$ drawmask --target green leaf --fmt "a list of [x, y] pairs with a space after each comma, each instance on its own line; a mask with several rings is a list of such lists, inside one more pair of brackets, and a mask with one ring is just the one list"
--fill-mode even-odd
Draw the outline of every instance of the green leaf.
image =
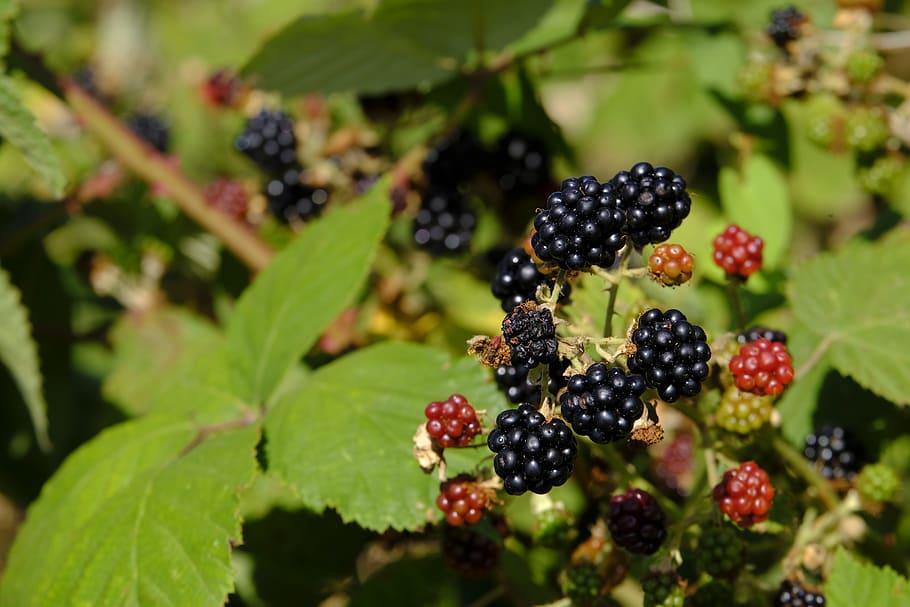
[[[797, 269], [792, 278], [789, 295], [796, 316], [821, 342], [831, 363], [840, 373], [851, 377], [865, 388], [897, 404], [910, 404], [910, 312], [906, 304], [910, 299], [910, 280], [905, 269], [910, 265], [910, 238], [903, 237], [872, 244], [853, 242], [837, 252], [820, 255]], [[803, 361], [796, 359], [797, 366]]]
[[183, 419], [159, 416], [131, 422], [107, 430], [73, 454], [44, 488], [17, 537], [0, 590], [0, 605], [14, 607], [57, 605], [166, 605], [221, 606], [232, 587], [231, 543], [240, 540], [237, 490], [251, 480], [255, 469], [254, 449], [259, 435], [253, 426], [212, 435], [193, 447], [198, 429]]
[[888, 567], [878, 567], [861, 561], [845, 549], [841, 548], [835, 555], [833, 564], [824, 590], [828, 607], [853, 607], [860, 605], [899, 607], [910, 607], [910, 585], [906, 579]]
[[291, 367], [312, 345], [324, 329], [355, 297], [367, 274], [379, 242], [385, 232], [390, 212], [386, 180], [373, 187], [366, 196], [332, 212], [309, 226], [273, 260], [240, 299], [227, 327], [228, 338], [239, 394], [250, 404], [264, 403]]
[[548, 11], [544, 14], [535, 27], [531, 29], [508, 46], [508, 50], [513, 53], [526, 53], [546, 47], [561, 40], [577, 31], [579, 24], [589, 8], [589, 0], [556, 0]]
[[425, 556], [425, 557], [401, 559], [385, 567], [352, 592], [350, 607], [384, 607], [390, 605], [432, 605], [436, 607], [453, 607], [466, 604], [458, 589], [465, 584], [454, 576], [439, 556]]
[[5, 57], [9, 50], [9, 41], [11, 34], [13, 20], [18, 14], [20, 8], [18, 0], [0, 0], [0, 58]]
[[484, 334], [498, 334], [504, 314], [498, 300], [492, 295], [488, 284], [477, 279], [447, 262], [437, 262], [432, 265], [426, 280], [427, 288], [445, 311], [448, 317], [460, 326], [474, 332]]
[[29, 165], [34, 170], [50, 189], [53, 196], [57, 197], [61, 196], [65, 185], [65, 177], [61, 169], [60, 161], [47, 136], [36, 124], [33, 116], [23, 104], [11, 78], [0, 74], [0, 136], [20, 151]]
[[[367, 529], [414, 529], [440, 516], [433, 503], [439, 485], [436, 474], [423, 474], [412, 454], [412, 438], [423, 417], [423, 409], [428, 402], [445, 398], [454, 393], [463, 393], [478, 410], [486, 409], [488, 422], [501, 410], [503, 402], [489, 376], [474, 360], [462, 359], [454, 363], [444, 352], [425, 346], [400, 343], [384, 343], [353, 353], [311, 374], [305, 391], [282, 398], [266, 416], [267, 453], [270, 469], [292, 485], [309, 507], [319, 510], [328, 507], [335, 508], [345, 521], [355, 521]], [[474, 467], [487, 453], [485, 448], [449, 449], [446, 455], [451, 474]]]
[[38, 442], [42, 449], [47, 450], [51, 447], [48, 432], [47, 406], [42, 389], [42, 377], [38, 357], [37, 348], [31, 336], [31, 330], [26, 308], [22, 305], [20, 293], [11, 282], [7, 273], [0, 267], [0, 360], [9, 370], [18, 387], [30, 414]]
[[[796, 379], [785, 391], [776, 406], [780, 414], [781, 422], [781, 431], [785, 439], [795, 446], [802, 447], [805, 437], [814, 429], [813, 416], [817, 407], [820, 393], [825, 379], [831, 369], [830, 363], [826, 355], [822, 355], [821, 359], [803, 376]], [[795, 361], [805, 361], [819, 345], [821, 340], [817, 335], [802, 327], [789, 333], [788, 348]]]
[[752, 234], [760, 236], [765, 242], [763, 268], [775, 268], [784, 257], [790, 240], [792, 225], [787, 184], [781, 172], [770, 159], [762, 155], [752, 155], [745, 161], [741, 173], [730, 167], [722, 168], [719, 175], [719, 188], [722, 206], [728, 218]]

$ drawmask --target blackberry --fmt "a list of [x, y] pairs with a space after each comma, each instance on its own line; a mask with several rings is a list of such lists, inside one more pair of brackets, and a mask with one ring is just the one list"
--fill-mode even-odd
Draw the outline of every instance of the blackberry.
[[857, 487], [860, 493], [865, 498], [877, 502], [885, 502], [892, 501], [896, 496], [901, 484], [899, 477], [889, 465], [879, 463], [864, 466], [857, 479]]
[[830, 93], [821, 93], [810, 96], [805, 105], [807, 136], [813, 143], [825, 148], [840, 148], [843, 126], [848, 112], [840, 99]]
[[744, 280], [761, 268], [763, 260], [763, 252], [764, 242], [760, 237], [754, 236], [741, 228], [734, 224], [729, 226], [713, 240], [713, 259], [716, 264], [725, 271], [728, 277], [734, 277]]
[[654, 497], [642, 489], [629, 488], [625, 493], [612, 496], [609, 504], [608, 527], [615, 543], [631, 552], [641, 554], [654, 554], [666, 538], [665, 516]]
[[463, 527], [446, 526], [443, 534], [442, 545], [442, 552], [444, 560], [449, 567], [461, 574], [468, 577], [480, 577], [490, 573], [498, 564], [500, 556], [500, 548], [498, 543], [489, 537]]
[[727, 470], [722, 479], [713, 489], [713, 496], [718, 508], [740, 527], [747, 528], [755, 524], [767, 520], [775, 493], [768, 474], [753, 461], [748, 461], [741, 464], [736, 468]]
[[903, 157], [887, 155], [877, 158], [868, 166], [863, 167], [858, 170], [857, 177], [861, 186], [869, 192], [887, 197], [894, 191], [905, 165]]
[[436, 256], [455, 254], [467, 249], [473, 236], [476, 223], [476, 217], [473, 211], [469, 208], [461, 194], [456, 189], [436, 189], [423, 194], [421, 206], [413, 222], [413, 237], [416, 244]]
[[861, 469], [864, 458], [862, 445], [844, 428], [836, 426], [825, 426], [819, 430], [808, 435], [805, 441], [803, 452], [805, 458], [816, 465], [823, 477], [829, 480], [852, 480]]
[[441, 483], [440, 492], [436, 499], [436, 505], [444, 513], [446, 522], [451, 526], [472, 525], [478, 523], [483, 516], [491, 496], [490, 490], [478, 485], [470, 477], [461, 476]]
[[105, 105], [110, 104], [111, 100], [102, 90], [98, 83], [95, 71], [91, 67], [83, 66], [71, 74], [71, 79], [81, 90], [100, 103]]
[[597, 443], [607, 443], [628, 437], [636, 420], [641, 417], [645, 407], [641, 397], [646, 388], [643, 378], [638, 375], [627, 375], [618, 368], [609, 368], [603, 363], [596, 363], [589, 366], [585, 374], [572, 375], [568, 381], [568, 390], [560, 398], [562, 416], [567, 420], [577, 434], [587, 436]]
[[297, 167], [297, 142], [292, 119], [285, 113], [279, 110], [264, 109], [248, 119], [244, 130], [235, 140], [234, 144], [236, 149], [245, 155], [266, 173], [276, 175]]
[[574, 516], [558, 503], [537, 513], [536, 514], [532, 536], [535, 543], [545, 547], [558, 548], [565, 547], [577, 537], [576, 520]]
[[778, 396], [784, 389], [794, 378], [794, 371], [791, 358], [786, 346], [782, 343], [772, 342], [764, 338], [760, 338], [741, 346], [738, 353], [730, 359], [728, 367], [733, 376], [736, 387], [743, 391], [762, 396]]
[[170, 144], [170, 131], [168, 125], [161, 117], [149, 113], [137, 112], [127, 117], [126, 122], [127, 126], [134, 134], [156, 150], [161, 153], [165, 153], [169, 150]]
[[648, 260], [648, 270], [653, 278], [666, 286], [679, 286], [689, 281], [693, 273], [693, 257], [679, 244], [661, 244], [654, 249]]
[[737, 335], [737, 341], [741, 344], [749, 343], [758, 339], [763, 338], [771, 342], [787, 344], [787, 336], [784, 332], [777, 330], [761, 326], [753, 326], [742, 332]]
[[617, 204], [610, 186], [602, 184], [590, 176], [563, 180], [560, 191], [548, 195], [546, 208], [537, 213], [534, 220], [535, 232], [532, 237], [531, 244], [537, 256], [546, 263], [553, 263], [564, 269], [581, 270], [594, 266], [609, 267], [614, 263], [616, 253], [624, 244], [622, 229], [624, 217]]
[[496, 473], [503, 479], [506, 492], [513, 495], [520, 495], [529, 490], [540, 495], [549, 492], [552, 487], [563, 485], [569, 478], [572, 472], [577, 449], [575, 439], [570, 430], [562, 420], [556, 419], [548, 421], [530, 405], [522, 405], [517, 409], [504, 411], [496, 417], [496, 426], [488, 435], [488, 447], [496, 454], [493, 462]]
[[[509, 312], [522, 303], [535, 300], [538, 286], [545, 284], [553, 285], [555, 280], [547, 277], [539, 271], [530, 256], [521, 248], [515, 248], [508, 251], [499, 261], [496, 268], [496, 273], [491, 283], [491, 290], [494, 296], [500, 299], [503, 310]], [[561, 301], [567, 297], [570, 291], [570, 286], [565, 283], [560, 296]]]
[[481, 427], [475, 410], [464, 396], [457, 394], [452, 394], [447, 400], [430, 402], [425, 408], [426, 426], [427, 432], [440, 447], [444, 448], [468, 446], [481, 431]]
[[715, 423], [722, 429], [739, 434], [747, 435], [764, 426], [770, 419], [773, 412], [773, 404], [768, 397], [742, 392], [733, 385], [725, 390], [718, 408], [715, 414]]
[[784, 580], [781, 584], [777, 595], [774, 601], [775, 607], [824, 607], [826, 603], [824, 595], [818, 592], [813, 592], [806, 589], [797, 580]]
[[329, 198], [328, 190], [317, 187], [312, 187], [301, 182], [299, 168], [290, 168], [280, 175], [269, 180], [266, 185], [265, 192], [271, 213], [280, 220], [287, 223], [295, 220], [306, 221], [321, 214]]
[[712, 580], [699, 588], [691, 598], [692, 607], [729, 607], [731, 604], [731, 599], [734, 595], [734, 591], [728, 582], [717, 580]]
[[691, 397], [700, 392], [701, 382], [707, 378], [709, 371], [707, 363], [712, 354], [706, 340], [706, 334], [702, 328], [688, 322], [684, 314], [678, 310], [672, 309], [664, 313], [657, 309], [650, 309], [639, 317], [638, 322], [631, 339], [636, 351], [627, 360], [629, 371], [643, 375], [647, 385], [657, 389], [659, 397], [667, 402], [674, 402], [682, 396]]
[[557, 342], [553, 318], [549, 309], [536, 306], [532, 301], [517, 307], [503, 320], [502, 327], [503, 337], [510, 348], [512, 364], [522, 365], [532, 368], [540, 364], [548, 364], [557, 359]]
[[731, 576], [735, 576], [743, 565], [745, 556], [743, 540], [736, 528], [726, 524], [707, 526], [703, 531], [698, 543], [696, 558], [701, 569], [713, 577], [717, 578]]
[[249, 203], [249, 194], [242, 183], [228, 178], [219, 178], [207, 185], [205, 189], [206, 202], [213, 208], [239, 221], [245, 221]]
[[510, 131], [501, 136], [496, 143], [490, 161], [495, 176], [500, 189], [507, 195], [518, 195], [532, 193], [550, 181], [550, 154], [544, 142], [534, 137], [514, 131]]
[[802, 27], [807, 21], [807, 17], [793, 6], [775, 10], [771, 13], [770, 22], [766, 30], [767, 35], [771, 38], [775, 45], [785, 51], [788, 44], [799, 39], [802, 32]]
[[679, 576], [674, 572], [652, 572], [642, 579], [641, 583], [644, 594], [644, 607], [684, 607], [685, 594]]
[[422, 163], [423, 172], [431, 188], [440, 188], [451, 189], [456, 188], [472, 177], [485, 162], [483, 148], [470, 131], [460, 130], [444, 138], [428, 151]]
[[572, 601], [572, 605], [585, 606], [595, 606], [603, 593], [604, 579], [598, 567], [591, 563], [580, 563], [569, 566], [564, 572], [561, 582], [563, 593]]
[[649, 243], [659, 243], [668, 239], [672, 231], [690, 214], [691, 202], [684, 179], [666, 167], [654, 167], [646, 162], [638, 162], [630, 170], [617, 173], [605, 187], [610, 189], [617, 204], [625, 216], [624, 231], [635, 246], [639, 248]]
[[[520, 404], [527, 403], [537, 406], [540, 402], [540, 389], [539, 385], [530, 381], [529, 376], [529, 367], [522, 365], [504, 365], [497, 368], [494, 374], [495, 381], [500, 389], [513, 404]], [[566, 384], [567, 380], [563, 374], [571, 362], [567, 359], [563, 358], [549, 364], [548, 377], [549, 377], [548, 388], [550, 393], [555, 395]]]

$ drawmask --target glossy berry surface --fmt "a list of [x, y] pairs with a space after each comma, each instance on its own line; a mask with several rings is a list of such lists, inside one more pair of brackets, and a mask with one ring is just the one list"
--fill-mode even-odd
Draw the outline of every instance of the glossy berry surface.
[[535, 493], [542, 494], [549, 492], [552, 487], [563, 485], [571, 475], [577, 450], [576, 441], [570, 429], [562, 420], [554, 419], [548, 422], [543, 415], [529, 405], [522, 405], [517, 409], [504, 411], [497, 416], [496, 426], [488, 435], [488, 447], [496, 454], [493, 461], [495, 472], [503, 479], [506, 492], [513, 495], [520, 495], [529, 490]]
[[746, 435], [756, 431], [770, 421], [773, 411], [773, 404], [768, 397], [743, 392], [734, 386], [730, 386], [724, 393], [719, 406], [715, 414], [715, 422], [721, 428], [730, 432]]
[[775, 607], [822, 607], [827, 604], [824, 595], [818, 592], [814, 592], [806, 589], [798, 582], [794, 580], [784, 580], [781, 584], [774, 601]]
[[806, 17], [794, 6], [788, 7], [776, 10], [771, 13], [770, 22], [766, 30], [767, 34], [774, 44], [783, 49], [790, 43], [800, 38], [802, 25], [807, 21]]
[[[522, 404], [527, 403], [537, 406], [540, 401], [540, 386], [530, 381], [528, 367], [521, 365], [503, 365], [496, 368], [494, 375], [495, 380], [499, 388], [513, 404]], [[571, 362], [566, 359], [559, 359], [549, 364], [548, 375], [548, 389], [551, 394], [556, 394], [566, 383], [567, 379], [562, 375]]]
[[588, 367], [585, 373], [571, 376], [568, 380], [568, 391], [560, 396], [561, 411], [564, 418], [572, 427], [575, 433], [589, 437], [593, 441], [601, 444], [623, 439], [629, 436], [635, 422], [644, 413], [644, 405], [641, 396], [646, 388], [643, 378], [638, 375], [628, 375], [617, 368], [609, 368], [603, 363], [595, 363]]
[[[497, 263], [496, 272], [491, 283], [491, 290], [494, 296], [498, 298], [504, 311], [510, 312], [517, 306], [525, 302], [535, 300], [538, 286], [545, 284], [553, 285], [555, 280], [546, 276], [539, 271], [531, 257], [521, 248], [515, 248], [508, 251]], [[566, 284], [563, 288], [560, 300], [566, 299], [571, 288]]]
[[514, 131], [510, 131], [501, 136], [495, 144], [490, 163], [499, 188], [505, 193], [518, 195], [532, 193], [550, 181], [550, 154], [545, 144], [540, 140], [532, 136]]
[[804, 443], [803, 453], [807, 460], [815, 464], [822, 475], [829, 480], [851, 480], [862, 468], [864, 457], [862, 445], [844, 428], [836, 426], [825, 426], [819, 430], [808, 435]]
[[709, 374], [708, 362], [711, 356], [705, 332], [701, 327], [688, 322], [684, 314], [678, 310], [673, 309], [663, 312], [655, 308], [647, 311], [639, 317], [637, 326], [631, 337], [636, 352], [628, 357], [628, 367], [631, 372], [642, 375], [649, 387], [656, 388], [661, 399], [671, 403], [682, 397], [692, 397], [700, 392], [701, 384]]
[[636, 247], [663, 242], [669, 238], [673, 229], [679, 226], [688, 215], [691, 209], [691, 202], [684, 179], [666, 167], [654, 167], [645, 161], [634, 165], [630, 170], [617, 173], [606, 186], [624, 215], [623, 231]]
[[729, 226], [713, 240], [713, 260], [728, 276], [746, 279], [761, 268], [763, 259], [763, 251], [764, 243], [761, 238], [750, 234], [735, 224]]
[[228, 178], [220, 178], [207, 185], [204, 192], [206, 201], [211, 207], [239, 221], [244, 220], [248, 211], [249, 201], [249, 194], [242, 183]]
[[156, 150], [161, 153], [165, 153], [169, 151], [170, 145], [170, 129], [166, 122], [160, 117], [156, 115], [147, 113], [135, 113], [126, 118], [126, 125], [134, 134]]
[[691, 279], [693, 272], [693, 257], [679, 244], [661, 244], [656, 247], [648, 259], [648, 269], [652, 276], [662, 284], [668, 286], [676, 286], [684, 284]]
[[546, 207], [537, 214], [534, 220], [535, 232], [530, 240], [535, 253], [543, 262], [555, 264], [561, 268], [571, 270], [581, 270], [594, 266], [609, 267], [615, 260], [615, 254], [624, 244], [622, 229], [624, 216], [617, 205], [611, 189], [589, 176], [563, 180], [560, 190], [548, 196]]
[[422, 164], [423, 171], [430, 188], [438, 188], [449, 189], [456, 188], [472, 177], [484, 163], [485, 158], [483, 148], [473, 134], [465, 130], [460, 130], [440, 140], [427, 152]]
[[535, 306], [529, 303], [515, 308], [502, 322], [502, 334], [511, 351], [511, 361], [513, 365], [521, 365], [532, 368], [540, 364], [548, 364], [556, 360], [557, 354], [557, 344], [554, 321], [549, 309]]
[[297, 166], [297, 143], [293, 120], [283, 111], [264, 109], [248, 119], [244, 130], [234, 141], [235, 148], [255, 163], [260, 169], [269, 174], [277, 175]]
[[480, 521], [488, 504], [488, 493], [470, 478], [460, 477], [455, 479], [447, 480], [440, 485], [440, 492], [436, 499], [436, 505], [443, 513], [448, 524], [453, 526], [472, 525]]
[[666, 538], [667, 534], [664, 514], [657, 502], [649, 493], [640, 489], [630, 488], [624, 493], [613, 496], [610, 501], [608, 516], [608, 527], [615, 543], [631, 552], [639, 554], [654, 554]]
[[725, 472], [721, 481], [713, 490], [713, 497], [721, 512], [727, 515], [736, 525], [745, 528], [767, 520], [775, 493], [768, 474], [753, 461], [747, 461]]
[[471, 577], [477, 577], [487, 575], [498, 565], [500, 554], [500, 548], [497, 542], [484, 535], [462, 527], [447, 526], [444, 531], [441, 549], [445, 563], [452, 569], [464, 576]]
[[312, 187], [301, 182], [299, 168], [292, 168], [267, 181], [265, 188], [265, 192], [270, 212], [279, 220], [286, 223], [294, 221], [306, 221], [321, 214], [330, 197], [326, 188]]
[[794, 371], [791, 358], [785, 344], [777, 342], [772, 342], [764, 338], [760, 338], [742, 345], [738, 353], [730, 360], [729, 369], [733, 376], [735, 385], [739, 390], [762, 396], [775, 396], [781, 394], [785, 388], [794, 378]]
[[443, 448], [467, 446], [482, 430], [475, 410], [464, 396], [458, 394], [454, 394], [444, 401], [435, 401], [430, 403], [425, 407], [426, 429], [436, 444]]
[[787, 335], [782, 331], [760, 326], [753, 326], [742, 332], [737, 335], [737, 341], [741, 344], [755, 341], [761, 338], [767, 339], [768, 341], [787, 344]]
[[470, 244], [476, 224], [476, 216], [467, 204], [460, 192], [454, 189], [436, 189], [425, 193], [422, 198], [421, 206], [413, 222], [413, 238], [416, 245], [436, 256], [452, 255], [466, 250]]
[[725, 524], [707, 526], [703, 531], [698, 543], [696, 558], [701, 569], [713, 577], [717, 578], [736, 575], [744, 564], [745, 552], [745, 545], [741, 536], [735, 527]]

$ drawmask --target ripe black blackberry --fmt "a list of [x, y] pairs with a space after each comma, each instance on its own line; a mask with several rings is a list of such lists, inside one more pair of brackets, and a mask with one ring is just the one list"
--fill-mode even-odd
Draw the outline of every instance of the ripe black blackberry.
[[771, 38], [775, 45], [785, 51], [788, 44], [800, 38], [801, 34], [801, 29], [807, 20], [806, 16], [792, 5], [787, 7], [775, 10], [771, 13], [770, 22], [766, 30], [767, 35]]
[[664, 514], [654, 497], [641, 489], [629, 488], [625, 493], [616, 495], [611, 498], [608, 516], [608, 527], [616, 544], [631, 552], [639, 554], [654, 554], [666, 538], [667, 534]]
[[563, 485], [569, 478], [572, 472], [577, 449], [575, 438], [568, 426], [560, 418], [549, 421], [531, 405], [522, 405], [518, 408], [501, 412], [496, 419], [496, 426], [488, 435], [488, 447], [496, 454], [493, 461], [496, 473], [503, 479], [506, 492], [513, 495], [520, 495], [529, 490], [535, 493], [544, 494], [550, 491], [552, 487]]
[[550, 172], [550, 154], [544, 142], [532, 136], [513, 131], [509, 131], [500, 137], [496, 143], [490, 162], [499, 187], [505, 194], [528, 194], [547, 184], [551, 179]]
[[456, 188], [472, 177], [485, 162], [483, 148], [473, 134], [465, 130], [460, 130], [441, 140], [427, 152], [422, 165], [423, 171], [428, 183], [431, 188]]
[[266, 173], [278, 175], [297, 166], [297, 143], [293, 120], [283, 111], [264, 109], [248, 119], [244, 130], [234, 141], [235, 148], [249, 158]]
[[[522, 365], [502, 365], [495, 370], [494, 377], [499, 388], [513, 404], [531, 404], [537, 406], [540, 402], [540, 389], [539, 385], [530, 381], [529, 376], [529, 367]], [[562, 375], [571, 362], [567, 359], [562, 358], [549, 364], [549, 376], [548, 387], [551, 394], [556, 394], [560, 388], [566, 385], [567, 378]]]
[[285, 171], [279, 176], [269, 180], [266, 185], [265, 192], [271, 213], [280, 220], [286, 223], [296, 220], [306, 221], [321, 214], [329, 198], [329, 192], [322, 188], [312, 187], [300, 182], [300, 169], [294, 168]]
[[682, 396], [691, 397], [699, 393], [702, 381], [708, 376], [709, 370], [707, 363], [712, 354], [706, 340], [706, 334], [702, 328], [688, 322], [684, 314], [674, 308], [663, 313], [658, 309], [650, 309], [639, 317], [637, 326], [631, 338], [636, 350], [628, 359], [628, 367], [631, 372], [643, 375], [648, 386], [657, 389], [659, 397], [668, 402], [674, 402]]
[[136, 112], [126, 118], [126, 123], [129, 129], [138, 137], [161, 153], [165, 153], [169, 150], [170, 144], [170, 134], [168, 124], [160, 117], [151, 113]]
[[588, 367], [586, 373], [571, 376], [568, 381], [568, 390], [560, 397], [561, 411], [563, 416], [577, 434], [590, 437], [592, 441], [603, 444], [629, 437], [635, 422], [644, 413], [644, 404], [640, 398], [646, 388], [644, 380], [640, 375], [627, 375], [618, 368], [609, 368], [603, 363], [595, 363]]
[[641, 247], [649, 243], [659, 243], [668, 239], [672, 231], [690, 214], [691, 202], [684, 179], [666, 167], [654, 167], [646, 162], [639, 162], [629, 170], [617, 173], [604, 187], [614, 197], [616, 204], [624, 214], [624, 232], [636, 247]]
[[503, 319], [502, 328], [503, 337], [511, 350], [511, 364], [516, 365], [522, 365], [532, 368], [540, 364], [548, 364], [556, 360], [558, 347], [553, 318], [549, 309], [537, 306], [532, 302], [528, 302], [517, 307]]
[[781, 584], [774, 603], [775, 607], [823, 607], [827, 604], [824, 595], [819, 592], [813, 592], [806, 589], [798, 582], [794, 580], [784, 580]]
[[787, 344], [787, 336], [784, 332], [761, 326], [754, 326], [737, 335], [737, 341], [742, 344], [754, 341], [761, 338], [774, 342]]
[[[555, 280], [546, 276], [538, 270], [530, 256], [521, 248], [515, 248], [508, 251], [499, 261], [496, 268], [496, 273], [491, 282], [491, 290], [494, 296], [500, 299], [503, 310], [509, 312], [522, 303], [535, 300], [537, 289], [541, 284], [548, 284], [552, 287]], [[560, 299], [566, 299], [571, 287], [566, 283], [563, 287]]]
[[615, 254], [624, 244], [625, 240], [621, 231], [624, 219], [610, 188], [590, 176], [563, 180], [560, 191], [549, 194], [546, 208], [538, 212], [534, 220], [535, 233], [530, 240], [534, 251], [542, 261], [555, 264], [564, 269], [581, 270], [593, 266], [610, 267], [615, 260]]
[[413, 237], [416, 244], [436, 256], [455, 254], [467, 249], [473, 236], [476, 223], [476, 216], [468, 206], [462, 195], [456, 189], [435, 189], [424, 194], [420, 208], [413, 222]]
[[498, 565], [500, 554], [500, 548], [497, 542], [487, 536], [463, 527], [455, 527], [447, 525], [444, 530], [442, 544], [442, 552], [444, 560], [448, 566], [460, 574], [470, 577], [482, 576], [488, 573]]
[[808, 435], [805, 441], [803, 453], [806, 458], [817, 466], [821, 474], [828, 480], [851, 480], [860, 470], [864, 462], [864, 455], [862, 446], [846, 429], [836, 426], [825, 426], [819, 430]]

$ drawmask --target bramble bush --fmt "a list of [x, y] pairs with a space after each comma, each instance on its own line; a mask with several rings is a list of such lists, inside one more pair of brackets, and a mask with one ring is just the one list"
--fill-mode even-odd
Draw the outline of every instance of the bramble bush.
[[342, 605], [909, 606], [910, 496], [910, 280], [910, 167], [910, 7], [901, 0], [813, 0], [789, 7], [776, 2], [543, 0], [444, 3], [438, 0], [96, 3], [0, 0], [0, 218], [0, 390], [4, 398], [0, 479], [0, 607], [159, 605], [188, 606]]

